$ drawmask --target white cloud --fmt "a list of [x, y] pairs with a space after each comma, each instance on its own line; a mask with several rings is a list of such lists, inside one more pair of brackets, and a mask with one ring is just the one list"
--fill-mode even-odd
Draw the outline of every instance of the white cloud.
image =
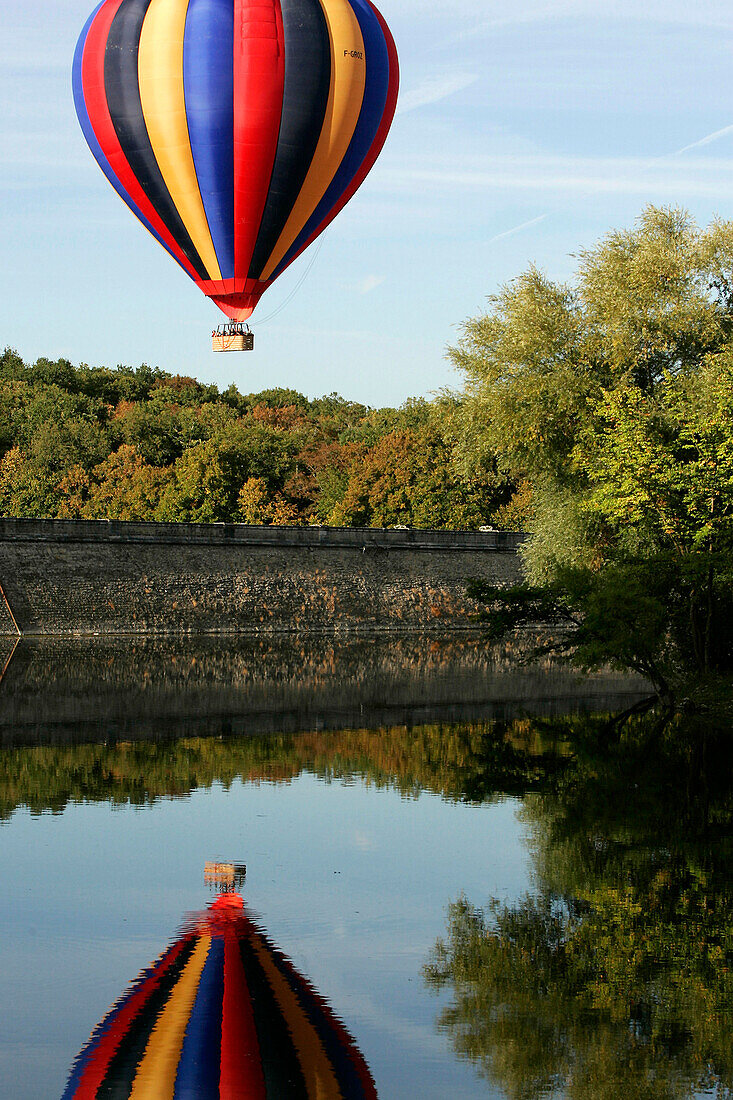
[[362, 295], [366, 295], [382, 283], [384, 282], [385, 276], [367, 275], [357, 286], [358, 292]]
[[442, 100], [453, 94], [464, 89], [474, 83], [478, 78], [476, 74], [462, 73], [455, 73], [441, 76], [435, 76], [425, 80], [415, 88], [401, 93], [398, 102], [397, 114], [402, 114]]

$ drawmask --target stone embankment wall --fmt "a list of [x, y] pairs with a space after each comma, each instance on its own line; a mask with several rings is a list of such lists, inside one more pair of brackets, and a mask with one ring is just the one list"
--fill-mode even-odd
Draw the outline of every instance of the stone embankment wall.
[[212, 525], [0, 519], [0, 634], [45, 635], [180, 633], [192, 634], [362, 631], [397, 632], [470, 628], [475, 607], [465, 594], [468, 579], [481, 576], [500, 584], [516, 583], [521, 574], [518, 547], [523, 536], [509, 532], [459, 532], [406, 530], [260, 527], [231, 524]]

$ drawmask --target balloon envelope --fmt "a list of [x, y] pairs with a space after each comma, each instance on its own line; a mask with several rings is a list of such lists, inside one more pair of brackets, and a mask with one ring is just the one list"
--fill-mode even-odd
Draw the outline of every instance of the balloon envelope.
[[394, 114], [398, 83], [397, 57], [391, 34], [371, 0], [103, 0], [82, 29], [72, 70], [75, 105], [84, 136], [104, 173], [128, 206], [202, 290], [233, 320], [247, 319], [264, 290], [317, 237], [359, 187], [380, 152]]
[[87, 1100], [104, 1097], [173, 1100], [189, 1097], [198, 1100], [297, 1100], [351, 1098], [363, 1100], [377, 1096], [372, 1077], [352, 1037], [315, 990], [263, 934], [242, 907], [239, 895], [226, 895], [199, 917], [149, 969], [145, 970], [99, 1026], [74, 1065], [62, 1100]]

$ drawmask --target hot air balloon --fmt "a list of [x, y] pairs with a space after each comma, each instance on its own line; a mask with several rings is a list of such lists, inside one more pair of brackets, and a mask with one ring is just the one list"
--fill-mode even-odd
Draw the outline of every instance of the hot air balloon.
[[107, 1097], [159, 1100], [312, 1100], [376, 1100], [377, 1094], [371, 1074], [351, 1035], [314, 988], [269, 940], [247, 912], [239, 893], [222, 893], [208, 910], [189, 919], [182, 934], [136, 981], [97, 1028], [73, 1066], [62, 1100], [90, 1100]]
[[329, 224], [365, 179], [384, 143], [396, 107], [399, 65], [392, 35], [371, 0], [103, 0], [84, 25], [75, 53], [73, 79], [75, 105], [83, 133], [102, 171], [132, 211], [202, 290], [232, 321], [229, 334], [240, 334], [263, 292]]

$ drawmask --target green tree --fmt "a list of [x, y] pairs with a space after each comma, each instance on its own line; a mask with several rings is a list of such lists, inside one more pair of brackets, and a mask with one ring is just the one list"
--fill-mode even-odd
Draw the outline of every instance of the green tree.
[[172, 479], [161, 499], [158, 517], [164, 520], [190, 522], [235, 522], [239, 517], [239, 495], [245, 482], [252, 478], [261, 478], [269, 491], [280, 491], [293, 464], [294, 446], [287, 434], [258, 424], [239, 421], [203, 442], [187, 448], [173, 466]]
[[[689, 397], [698, 394], [698, 409], [726, 398], [710, 390], [722, 361], [733, 349], [733, 223], [716, 222], [701, 232], [683, 211], [648, 208], [632, 231], [612, 233], [594, 249], [581, 253], [576, 283], [572, 286], [554, 284], [533, 268], [491, 299], [491, 312], [465, 322], [459, 343], [449, 351], [449, 359], [466, 376], [460, 414], [472, 426], [462, 441], [463, 460], [480, 467], [487, 451], [497, 455], [501, 466], [514, 477], [532, 480], [534, 503], [528, 562], [536, 577], [550, 576], [556, 561], [593, 561], [606, 546], [607, 533], [595, 507], [587, 507], [592, 483], [605, 479], [604, 431], [611, 410], [621, 407], [637, 419], [656, 403], [674, 402], [674, 386]], [[679, 432], [687, 405], [677, 400], [673, 432]], [[642, 476], [651, 456], [638, 456]]]
[[61, 481], [59, 487], [61, 502], [58, 511], [59, 517], [110, 519], [133, 521], [148, 520], [157, 514], [162, 496], [171, 479], [170, 470], [149, 465], [133, 446], [124, 444], [88, 473], [80, 466], [72, 467]]
[[[687, 692], [696, 678], [732, 672], [730, 577], [733, 573], [733, 275], [733, 223], [716, 222], [701, 232], [683, 211], [648, 208], [632, 231], [612, 233], [594, 249], [581, 254], [575, 286], [556, 286], [533, 269], [501, 292], [489, 314], [469, 321], [450, 357], [467, 378], [462, 403], [471, 429], [460, 442], [464, 461], [482, 465], [487, 449], [497, 454], [500, 465], [529, 488], [526, 513], [531, 534], [524, 551], [530, 580], [554, 590], [571, 619], [588, 624], [586, 656], [624, 661], [619, 635], [632, 623], [627, 609], [616, 616], [613, 605], [624, 579], [643, 601], [643, 583], [652, 578], [647, 624], [658, 637], [650, 663], [667, 672], [653, 683], [671, 699]], [[608, 616], [606, 635], [599, 614], [590, 632], [590, 619], [602, 606]]]
[[501, 497], [492, 479], [476, 478], [469, 482], [457, 472], [452, 462], [452, 450], [436, 426], [432, 425], [418, 432], [411, 429], [394, 430], [380, 437], [375, 444], [362, 453], [351, 467], [343, 494], [332, 509], [327, 521], [336, 525], [385, 527], [400, 525], [421, 528], [476, 528], [485, 523]]

